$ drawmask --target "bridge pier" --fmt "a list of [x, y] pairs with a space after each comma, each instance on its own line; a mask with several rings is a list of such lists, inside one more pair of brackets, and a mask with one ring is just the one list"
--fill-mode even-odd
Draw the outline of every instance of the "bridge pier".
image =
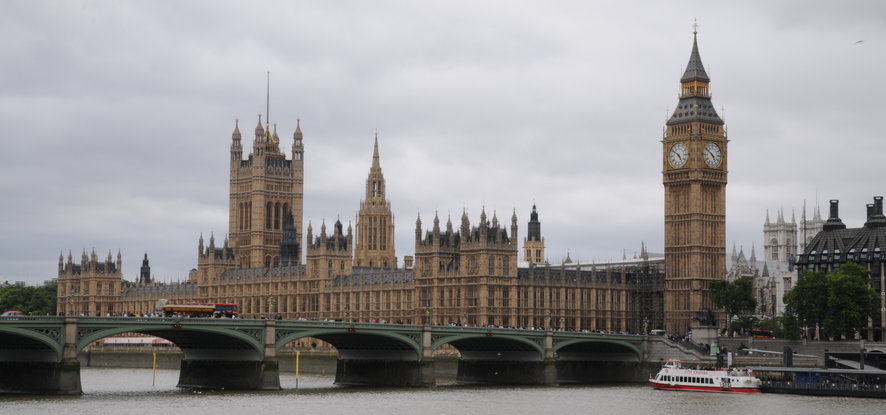
[[80, 378], [80, 363], [77, 357], [76, 337], [77, 333], [77, 319], [73, 317], [65, 317], [63, 324], [63, 347], [61, 360], [55, 351], [44, 349], [16, 350], [0, 350], [0, 392], [7, 393], [70, 395], [78, 395], [82, 393]]
[[72, 316], [64, 319], [64, 334], [63, 361], [57, 364], [57, 378], [53, 375], [53, 379], [58, 381], [57, 386], [58, 394], [73, 395], [78, 395], [82, 394], [82, 390], [80, 374], [80, 363], [77, 356], [79, 351], [77, 347], [77, 318]]
[[416, 358], [414, 352], [382, 351], [365, 351], [340, 349], [337, 363], [335, 383], [340, 385], [363, 386], [430, 387], [435, 386], [435, 366], [431, 346], [431, 332], [429, 327], [425, 326], [422, 332], [422, 354], [420, 359]]
[[191, 349], [183, 348], [183, 357], [181, 362], [178, 386], [184, 388], [249, 390], [280, 390], [279, 373], [279, 365], [276, 355], [275, 341], [276, 333], [276, 320], [266, 320], [264, 330], [264, 342], [262, 356], [258, 356], [254, 350], [248, 350], [233, 352], [228, 350], [220, 352], [212, 349]]

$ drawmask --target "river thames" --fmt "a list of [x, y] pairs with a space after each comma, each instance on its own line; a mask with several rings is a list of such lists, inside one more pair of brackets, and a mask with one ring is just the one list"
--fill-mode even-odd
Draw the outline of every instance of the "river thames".
[[447, 384], [428, 389], [374, 388], [348, 388], [334, 386], [332, 375], [300, 376], [297, 391], [295, 375], [281, 374], [282, 391], [266, 392], [205, 391], [197, 392], [175, 388], [178, 377], [178, 370], [158, 370], [156, 380], [156, 386], [152, 386], [152, 372], [148, 369], [118, 369], [84, 368], [81, 372], [83, 396], [0, 396], [0, 414], [177, 414], [390, 414], [558, 414], [737, 414], [750, 415], [787, 414], [876, 414], [886, 410], [886, 400], [866, 398], [843, 398], [764, 394], [754, 395], [659, 391], [640, 385], [534, 387], [482, 387]]

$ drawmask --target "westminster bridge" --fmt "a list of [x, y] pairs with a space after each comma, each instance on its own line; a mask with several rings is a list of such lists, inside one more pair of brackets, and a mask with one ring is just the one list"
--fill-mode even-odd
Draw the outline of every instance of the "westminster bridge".
[[459, 351], [457, 381], [462, 383], [544, 385], [579, 383], [639, 381], [648, 375], [643, 363], [660, 361], [648, 344], [662, 341], [656, 336], [476, 327], [411, 325], [290, 320], [215, 319], [209, 318], [57, 317], [0, 317], [0, 392], [81, 394], [79, 352], [97, 340], [124, 333], [135, 332], [165, 338], [182, 350], [178, 387], [272, 390], [280, 389], [277, 351], [285, 345], [302, 338], [315, 338], [333, 345], [338, 350], [335, 383], [345, 385], [400, 386], [429, 387], [435, 384], [433, 352], [446, 344]]

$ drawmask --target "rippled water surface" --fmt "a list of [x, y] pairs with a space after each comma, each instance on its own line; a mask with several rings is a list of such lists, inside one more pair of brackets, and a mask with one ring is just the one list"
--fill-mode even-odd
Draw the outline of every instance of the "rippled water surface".
[[77, 397], [40, 396], [0, 396], [0, 414], [159, 414], [163, 415], [184, 414], [313, 414], [562, 414], [690, 414], [694, 415], [725, 414], [761, 415], [792, 414], [876, 414], [886, 410], [886, 400], [865, 398], [842, 398], [763, 394], [750, 395], [663, 391], [657, 391], [642, 385], [539, 387], [471, 387], [449, 384], [429, 389], [349, 388], [333, 386], [333, 376], [301, 376], [297, 391], [295, 375], [281, 374], [282, 391], [268, 392], [239, 392], [227, 391], [193, 392], [176, 388], [178, 370], [161, 370], [157, 372], [156, 386], [152, 386], [152, 372], [147, 369], [110, 369], [84, 368], [81, 373], [84, 395]]

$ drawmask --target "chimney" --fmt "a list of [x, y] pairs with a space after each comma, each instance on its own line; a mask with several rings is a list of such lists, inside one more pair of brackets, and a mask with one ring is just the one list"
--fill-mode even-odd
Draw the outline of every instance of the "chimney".
[[868, 216], [867, 221], [865, 224], [865, 228], [874, 228], [886, 226], [886, 217], [883, 213], [883, 196], [874, 196], [874, 204], [867, 204]]
[[839, 217], [839, 209], [838, 207], [839, 201], [833, 198], [830, 202], [830, 214], [828, 219], [823, 226], [823, 231], [828, 231], [840, 229], [845, 229], [847, 225], [843, 224], [843, 223]]

